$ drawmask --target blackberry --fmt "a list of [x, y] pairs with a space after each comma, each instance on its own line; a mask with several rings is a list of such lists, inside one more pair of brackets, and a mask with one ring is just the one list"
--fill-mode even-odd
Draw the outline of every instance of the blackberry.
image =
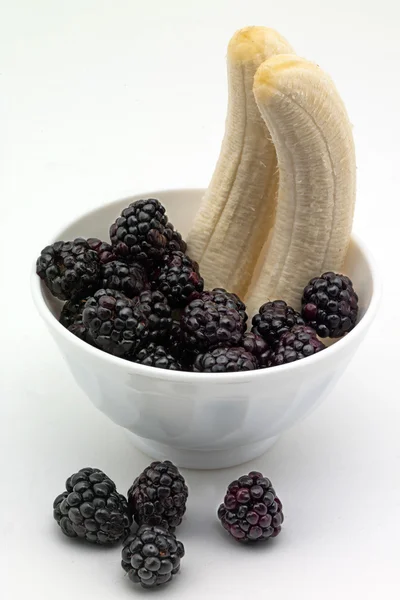
[[135, 520], [140, 525], [144, 524], [161, 526], [167, 529], [173, 529], [179, 525], [186, 510], [186, 503], [188, 496], [188, 490], [183, 477], [176, 466], [169, 461], [160, 462], [156, 461], [150, 464], [134, 482], [128, 492], [128, 505]]
[[153, 588], [168, 582], [180, 571], [180, 561], [185, 553], [183, 544], [177, 540], [174, 534], [159, 526], [142, 525], [138, 530], [135, 535], [131, 536], [125, 540], [122, 555], [121, 566], [127, 572], [130, 579], [135, 583], [140, 583], [143, 588]]
[[183, 340], [189, 350], [200, 352], [215, 347], [239, 346], [245, 329], [245, 322], [243, 317], [236, 308], [231, 308], [226, 306], [222, 303], [215, 302], [209, 292], [203, 292], [199, 297], [186, 306], [182, 314], [181, 325]]
[[219, 306], [222, 306], [226, 308], [233, 308], [237, 310], [242, 318], [244, 323], [247, 323], [248, 317], [246, 310], [246, 306], [240, 299], [236, 294], [228, 292], [222, 288], [214, 288], [213, 290], [204, 292], [203, 298], [209, 297], [207, 298], [212, 301]]
[[314, 328], [319, 336], [323, 338], [327, 337], [336, 338], [343, 336], [354, 328], [356, 324], [358, 312], [358, 297], [353, 287], [352, 281], [344, 275], [327, 272], [318, 277], [311, 280], [304, 290], [302, 301], [302, 315], [307, 324]]
[[218, 373], [244, 371], [254, 370], [258, 368], [258, 362], [255, 356], [241, 347], [234, 347], [230, 348], [216, 348], [205, 353], [197, 356], [194, 363], [193, 371], [205, 373]]
[[104, 242], [97, 238], [88, 238], [87, 242], [91, 249], [97, 253], [99, 260], [101, 264], [106, 264], [112, 261], [117, 260], [112, 247], [108, 242]]
[[229, 486], [223, 502], [218, 509], [218, 516], [224, 528], [237, 540], [241, 542], [256, 542], [275, 537], [280, 533], [284, 517], [282, 511], [282, 504], [277, 497], [270, 480], [258, 472], [253, 471], [232, 482]]
[[66, 484], [66, 490], [55, 499], [53, 505], [53, 515], [63, 533], [69, 537], [85, 539], [89, 542], [99, 544], [111, 544], [122, 540], [131, 524], [131, 520], [128, 514], [126, 499], [116, 491], [115, 483], [98, 469], [84, 468], [67, 479]]
[[63, 326], [67, 328], [71, 325], [78, 323], [82, 323], [82, 315], [85, 304], [88, 298], [84, 297], [67, 301], [63, 306], [60, 317], [60, 322]]
[[263, 304], [260, 308], [259, 311], [253, 318], [252, 323], [252, 332], [258, 334], [272, 347], [276, 346], [281, 336], [295, 325], [304, 325], [304, 321], [299, 313], [289, 306], [282, 300], [277, 300]]
[[188, 304], [195, 296], [203, 291], [204, 281], [199, 273], [199, 265], [182, 252], [176, 251], [165, 256], [163, 260], [162, 266], [154, 271], [151, 283], [153, 289], [158, 289], [166, 296], [171, 307], [178, 307], [182, 308]]
[[132, 360], [137, 363], [158, 368], [170, 370], [182, 370], [180, 364], [177, 359], [172, 356], [163, 346], [150, 343], [135, 354]]
[[167, 249], [168, 252], [180, 251], [186, 253], [187, 248], [187, 244], [183, 239], [181, 234], [175, 230], [173, 225], [171, 223], [167, 223], [166, 230], [166, 235], [168, 240]]
[[136, 296], [148, 287], [147, 277], [145, 271], [141, 265], [133, 263], [129, 265], [121, 261], [111, 261], [101, 266], [101, 287], [105, 289], [114, 289], [121, 292], [127, 297], [132, 298]]
[[83, 324], [89, 331], [95, 345], [106, 352], [119, 356], [125, 356], [132, 352], [142, 343], [146, 340], [149, 333], [149, 323], [137, 299], [131, 300], [115, 290], [99, 289], [86, 303], [83, 312]]
[[37, 260], [36, 267], [36, 272], [46, 285], [54, 296], [62, 300], [68, 300], [75, 297], [88, 295], [98, 288], [100, 269], [100, 263], [97, 253], [89, 247], [87, 241], [81, 238], [76, 238], [75, 240], [66, 242], [60, 241], [44, 248]]
[[148, 325], [149, 329], [148, 334], [148, 341], [164, 344], [170, 335], [173, 320], [171, 308], [168, 303], [166, 297], [159, 291], [149, 291], [145, 290], [138, 296], [141, 309], [148, 320]]
[[269, 346], [265, 340], [259, 335], [252, 332], [247, 332], [243, 337], [242, 341], [242, 345], [244, 349], [254, 355], [257, 359], [260, 368], [265, 368], [268, 366], [268, 362], [271, 352]]
[[268, 362], [268, 366], [276, 366], [293, 362], [314, 354], [326, 348], [325, 345], [318, 339], [315, 330], [307, 326], [302, 325], [298, 325], [282, 335], [276, 348], [272, 351]]
[[165, 209], [157, 199], [143, 199], [132, 203], [126, 208], [122, 212], [110, 229], [110, 237], [115, 254], [120, 257], [140, 262], [148, 266], [161, 260], [166, 251], [171, 230], [167, 226], [168, 220]]

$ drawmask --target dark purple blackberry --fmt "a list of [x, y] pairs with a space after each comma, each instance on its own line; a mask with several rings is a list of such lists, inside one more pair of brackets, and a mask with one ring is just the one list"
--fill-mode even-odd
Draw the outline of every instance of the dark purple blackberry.
[[183, 308], [200, 293], [203, 291], [204, 281], [199, 273], [199, 265], [182, 252], [176, 251], [165, 256], [162, 265], [153, 272], [151, 283], [153, 289], [159, 290], [166, 296], [171, 307]]
[[206, 351], [211, 348], [218, 347], [239, 346], [246, 326], [244, 319], [236, 308], [231, 308], [226, 306], [222, 303], [215, 302], [209, 292], [203, 292], [199, 297], [186, 306], [182, 314], [181, 321], [182, 336], [184, 342], [188, 349], [197, 352]]
[[55, 499], [53, 505], [53, 515], [63, 533], [69, 537], [85, 539], [89, 542], [99, 544], [111, 544], [122, 540], [131, 524], [131, 519], [128, 514], [127, 503], [126, 499], [116, 491], [115, 483], [100, 470], [91, 468], [84, 468], [67, 479], [66, 484], [66, 490]]
[[132, 203], [126, 208], [122, 212], [110, 229], [110, 237], [115, 254], [120, 257], [145, 264], [150, 267], [154, 262], [159, 262], [165, 254], [169, 239], [170, 231], [167, 227], [168, 220], [165, 209], [157, 199], [143, 199]]
[[272, 347], [276, 345], [282, 335], [296, 325], [304, 325], [304, 321], [299, 313], [289, 306], [282, 300], [276, 300], [274, 301], [265, 303], [260, 308], [259, 312], [253, 317], [252, 324], [252, 332], [258, 334]]
[[135, 534], [125, 540], [122, 555], [121, 566], [127, 573], [132, 582], [141, 584], [142, 588], [153, 588], [169, 582], [180, 570], [180, 561], [185, 553], [183, 544], [177, 540], [174, 534], [159, 526], [142, 525]]
[[270, 348], [266, 341], [259, 335], [252, 332], [249, 332], [244, 334], [242, 341], [242, 345], [244, 349], [254, 355], [257, 359], [260, 368], [264, 368], [268, 366], [268, 362], [271, 352]]
[[101, 266], [101, 275], [100, 277], [101, 287], [105, 289], [114, 289], [121, 292], [127, 297], [132, 298], [138, 295], [148, 287], [147, 275], [143, 267], [136, 263], [128, 264], [121, 261], [112, 261]]
[[330, 272], [326, 272], [319, 277], [311, 280], [304, 290], [302, 301], [302, 315], [307, 324], [314, 328], [319, 336], [323, 338], [327, 337], [336, 338], [343, 336], [354, 328], [356, 324], [358, 312], [358, 297], [349, 278], [343, 275]]
[[208, 298], [209, 299], [219, 306], [222, 306], [226, 308], [233, 308], [237, 310], [242, 318], [244, 323], [247, 323], [248, 317], [246, 310], [246, 306], [240, 299], [236, 294], [228, 292], [222, 288], [215, 288], [212, 290], [203, 292], [203, 299]]
[[175, 357], [171, 355], [165, 347], [152, 343], [150, 343], [138, 351], [131, 360], [137, 363], [158, 368], [177, 371], [182, 370], [181, 365]]
[[186, 253], [187, 248], [187, 244], [183, 239], [180, 233], [174, 229], [174, 227], [171, 223], [167, 223], [166, 230], [167, 228], [166, 235], [168, 240], [167, 249], [168, 252], [180, 251]]
[[219, 373], [243, 371], [248, 371], [258, 369], [258, 362], [255, 356], [241, 347], [222, 348], [220, 347], [209, 351], [196, 357], [193, 368], [193, 372], [210, 373]]
[[269, 479], [258, 472], [251, 472], [230, 483], [224, 499], [218, 510], [218, 516], [224, 528], [237, 540], [241, 542], [254, 542], [263, 541], [277, 536], [280, 532], [284, 517], [282, 511], [282, 504], [277, 497]]
[[135, 351], [139, 344], [144, 343], [149, 334], [149, 322], [137, 299], [131, 300], [115, 290], [99, 289], [86, 303], [83, 312], [83, 324], [89, 331], [95, 345], [106, 352], [119, 356], [125, 356]]
[[160, 462], [156, 461], [150, 464], [134, 482], [128, 492], [128, 505], [135, 520], [138, 524], [159, 525], [168, 529], [173, 529], [179, 525], [186, 510], [186, 503], [188, 496], [188, 490], [183, 477], [176, 466], [169, 461]]
[[91, 249], [95, 251], [98, 255], [101, 264], [106, 264], [117, 259], [114, 253], [112, 246], [108, 243], [104, 242], [97, 238], [88, 238], [87, 241]]
[[315, 330], [310, 327], [302, 325], [298, 325], [282, 335], [277, 346], [271, 353], [268, 363], [268, 367], [290, 363], [312, 355], [324, 349], [325, 346], [318, 338]]
[[60, 241], [44, 248], [36, 262], [36, 271], [54, 296], [62, 300], [68, 300], [72, 298], [90, 294], [97, 289], [99, 284], [100, 264], [97, 253], [89, 247], [87, 241], [81, 238], [77, 238], [73, 241], [66, 242]]
[[171, 308], [165, 296], [159, 291], [151, 291], [145, 290], [138, 296], [141, 309], [147, 318], [149, 330], [147, 341], [164, 345], [169, 337], [172, 327], [172, 323], [173, 321]]

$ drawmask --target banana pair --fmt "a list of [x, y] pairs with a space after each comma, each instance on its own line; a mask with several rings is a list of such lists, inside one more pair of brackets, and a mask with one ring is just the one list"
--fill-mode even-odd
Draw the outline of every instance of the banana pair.
[[236, 33], [228, 46], [228, 70], [229, 98], [225, 134], [216, 168], [188, 238], [188, 253], [198, 262], [208, 288], [225, 287], [246, 300], [250, 316], [267, 300], [284, 299], [295, 308], [299, 308], [303, 288], [311, 278], [329, 270], [338, 272], [342, 269], [350, 239], [355, 199], [356, 181], [355, 153], [351, 126], [343, 103], [331, 79], [316, 65], [296, 56], [287, 41], [272, 29], [261, 27], [249, 27]]

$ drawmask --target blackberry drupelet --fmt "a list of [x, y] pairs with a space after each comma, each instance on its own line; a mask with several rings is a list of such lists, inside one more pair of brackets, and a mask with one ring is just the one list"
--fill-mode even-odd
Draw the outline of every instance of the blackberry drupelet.
[[128, 506], [136, 522], [140, 525], [144, 524], [161, 526], [171, 530], [179, 525], [186, 510], [186, 503], [188, 496], [188, 489], [184, 479], [175, 465], [169, 461], [160, 462], [156, 461], [150, 464], [134, 482], [128, 492]]
[[128, 514], [126, 499], [116, 491], [115, 483], [100, 470], [91, 468], [84, 468], [67, 479], [66, 484], [66, 490], [55, 499], [53, 505], [53, 515], [63, 533], [69, 537], [85, 539], [89, 542], [99, 544], [112, 544], [123, 539], [131, 524], [131, 519]]
[[241, 542], [254, 542], [263, 541], [277, 536], [280, 532], [284, 517], [282, 511], [282, 505], [275, 492], [269, 479], [264, 477], [261, 473], [253, 471], [232, 482], [229, 486], [223, 502], [218, 509], [218, 516], [224, 528], [237, 540]]
[[172, 327], [172, 311], [165, 296], [159, 291], [151, 291], [145, 290], [139, 296], [139, 301], [141, 309], [148, 320], [148, 328], [149, 328], [147, 341], [164, 345], [167, 339], [169, 338]]
[[153, 289], [159, 290], [166, 296], [171, 307], [183, 308], [200, 293], [203, 291], [204, 281], [199, 273], [199, 265], [182, 252], [176, 251], [165, 255], [162, 265], [153, 272], [151, 284]]
[[147, 339], [149, 332], [149, 324], [140, 304], [137, 299], [131, 300], [115, 290], [99, 289], [86, 303], [83, 312], [83, 324], [89, 331], [95, 345], [106, 352], [122, 357], [134, 352], [139, 345]]
[[88, 238], [87, 241], [91, 249], [94, 250], [98, 254], [99, 260], [101, 264], [106, 264], [117, 259], [114, 253], [112, 246], [108, 243], [101, 240], [97, 238]]
[[199, 354], [196, 358], [193, 367], [193, 372], [208, 373], [218, 373], [244, 371], [254, 370], [258, 368], [258, 362], [256, 357], [242, 347], [215, 348], [203, 354]]
[[98, 288], [99, 284], [100, 264], [97, 253], [91, 249], [86, 240], [77, 237], [75, 240], [66, 242], [60, 241], [44, 248], [37, 260], [36, 271], [54, 296], [62, 300], [67, 300], [79, 296], [88, 295]]
[[324, 349], [325, 346], [318, 338], [315, 330], [310, 327], [302, 325], [298, 325], [282, 335], [276, 348], [271, 353], [268, 363], [268, 367], [290, 363], [312, 355]]
[[180, 561], [185, 553], [183, 544], [177, 540], [174, 534], [159, 526], [142, 525], [138, 530], [135, 535], [131, 536], [125, 540], [122, 555], [121, 566], [128, 574], [130, 579], [135, 583], [139, 583], [145, 588], [152, 588], [169, 582], [180, 570]]
[[242, 318], [244, 323], [247, 323], [248, 317], [246, 310], [246, 306], [240, 299], [236, 294], [228, 292], [222, 288], [214, 288], [213, 290], [204, 292], [203, 298], [207, 297], [212, 301], [219, 306], [222, 306], [226, 308], [233, 308], [237, 310]]
[[105, 289], [113, 289], [122, 292], [126, 297], [133, 298], [138, 295], [148, 287], [147, 275], [143, 267], [137, 263], [127, 264], [124, 262], [115, 260], [101, 266], [101, 272], [100, 279], [101, 287]]
[[299, 313], [289, 306], [282, 300], [276, 300], [274, 301], [265, 303], [260, 308], [259, 312], [253, 317], [252, 324], [252, 332], [258, 334], [272, 347], [276, 346], [281, 336], [295, 325], [304, 325], [304, 321]]
[[115, 254], [120, 257], [140, 262], [148, 266], [161, 260], [166, 251], [171, 230], [167, 226], [168, 220], [165, 209], [157, 199], [143, 199], [132, 203], [126, 208], [122, 212], [110, 229], [110, 237]]
[[166, 348], [160, 345], [154, 343], [150, 343], [138, 351], [134, 356], [132, 360], [137, 363], [158, 368], [177, 371], [182, 370], [182, 368], [178, 360], [168, 352]]
[[260, 368], [265, 368], [268, 366], [268, 362], [271, 352], [269, 346], [265, 340], [259, 335], [252, 332], [248, 332], [244, 334], [242, 341], [242, 345], [246, 351], [254, 355], [257, 359]]
[[319, 336], [323, 338], [327, 337], [336, 338], [343, 336], [354, 328], [356, 324], [358, 312], [358, 297], [353, 287], [352, 281], [344, 275], [327, 272], [318, 277], [311, 280], [304, 290], [302, 301], [302, 315], [307, 324], [314, 328]]
[[226, 306], [222, 303], [215, 302], [209, 292], [203, 292], [199, 297], [186, 306], [182, 314], [181, 321], [182, 336], [184, 342], [188, 349], [197, 352], [206, 351], [211, 348], [218, 347], [239, 346], [246, 326], [245, 321], [243, 317], [236, 308], [231, 308]]
[[167, 252], [182, 251], [180, 252], [186, 253], [187, 248], [187, 244], [183, 239], [181, 234], [175, 230], [173, 225], [171, 223], [167, 223], [166, 230], [166, 234], [168, 241], [167, 248]]

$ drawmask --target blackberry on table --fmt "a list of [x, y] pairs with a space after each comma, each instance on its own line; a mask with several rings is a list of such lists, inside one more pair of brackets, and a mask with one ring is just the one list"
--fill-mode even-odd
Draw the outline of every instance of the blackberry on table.
[[161, 526], [167, 529], [173, 529], [179, 525], [186, 510], [186, 503], [188, 496], [188, 489], [184, 479], [175, 465], [168, 460], [163, 462], [156, 461], [150, 464], [136, 479], [128, 492], [128, 506], [136, 522], [140, 525], [144, 524]]
[[170, 335], [173, 320], [172, 317], [172, 311], [166, 297], [159, 291], [153, 291], [145, 290], [138, 297], [141, 310], [148, 320], [148, 341], [160, 344], [165, 344]]
[[87, 242], [91, 249], [97, 253], [99, 260], [101, 264], [106, 264], [112, 261], [118, 260], [114, 253], [112, 246], [108, 243], [101, 240], [97, 238], [88, 238]]
[[143, 588], [153, 588], [169, 582], [180, 570], [180, 562], [185, 553], [183, 544], [177, 540], [173, 533], [159, 526], [142, 525], [135, 534], [125, 540], [122, 555], [121, 566], [127, 573], [132, 582], [141, 584]]
[[53, 515], [64, 534], [69, 537], [85, 539], [89, 542], [103, 545], [115, 543], [123, 539], [131, 524], [131, 519], [128, 514], [126, 499], [116, 491], [115, 483], [100, 470], [88, 467], [82, 469], [67, 479], [66, 484], [66, 490], [55, 499], [53, 505]]
[[79, 296], [88, 295], [98, 288], [100, 269], [100, 263], [97, 253], [91, 249], [86, 240], [77, 237], [74, 241], [60, 241], [45, 247], [38, 258], [36, 265], [36, 272], [46, 285], [54, 296], [62, 300], [67, 300]]
[[83, 324], [87, 327], [95, 345], [106, 352], [122, 357], [132, 353], [142, 343], [147, 339], [149, 332], [149, 322], [141, 307], [140, 303], [135, 299], [131, 300], [115, 290], [105, 289], [100, 289], [94, 295], [87, 300], [83, 313]]
[[203, 292], [204, 282], [199, 273], [199, 265], [182, 252], [175, 251], [165, 256], [160, 267], [154, 271], [151, 282], [152, 288], [160, 291], [166, 296], [171, 307], [178, 307], [182, 308], [188, 304], [197, 294]]
[[182, 338], [187, 348], [198, 352], [205, 351], [211, 348], [216, 347], [239, 346], [246, 326], [244, 318], [236, 308], [231, 308], [222, 303], [215, 302], [209, 292], [203, 292], [199, 297], [188, 304], [183, 311], [181, 319]]
[[161, 260], [166, 251], [171, 230], [167, 227], [168, 221], [164, 206], [157, 200], [152, 198], [135, 201], [125, 208], [110, 229], [110, 238], [116, 255], [125, 259], [140, 262], [148, 266]]
[[233, 372], [254, 370], [258, 368], [258, 362], [256, 357], [242, 347], [222, 348], [224, 347], [211, 350], [203, 354], [199, 354], [196, 358], [193, 367], [193, 371], [204, 373], [216, 373]]
[[259, 335], [252, 332], [248, 332], [244, 334], [242, 341], [242, 345], [246, 351], [254, 355], [257, 359], [260, 368], [266, 368], [268, 365], [268, 361], [270, 357], [271, 351], [269, 346], [265, 340]]
[[260, 335], [272, 348], [278, 343], [280, 338], [285, 332], [290, 330], [294, 325], [304, 325], [304, 321], [300, 314], [291, 307], [283, 300], [277, 300], [263, 304], [260, 308], [259, 311], [253, 318], [252, 323], [252, 332]]
[[282, 510], [282, 503], [277, 497], [270, 480], [258, 472], [253, 471], [235, 480], [229, 486], [223, 502], [218, 509], [218, 517], [225, 529], [237, 540], [241, 542], [259, 542], [275, 537], [280, 533], [284, 518]]
[[154, 343], [150, 343], [137, 352], [132, 359], [135, 362], [144, 365], [163, 369], [179, 371], [182, 370], [180, 363], [175, 357], [171, 355], [165, 347]]
[[272, 351], [268, 362], [268, 366], [277, 366], [299, 360], [305, 358], [325, 349], [325, 345], [318, 338], [315, 330], [310, 327], [302, 325], [298, 325], [282, 335], [276, 348]]
[[100, 282], [103, 289], [114, 289], [121, 292], [126, 296], [130, 298], [134, 298], [148, 287], [147, 276], [143, 267], [136, 263], [129, 264], [116, 260], [107, 263], [101, 266]]
[[319, 336], [323, 338], [327, 337], [336, 338], [343, 336], [354, 328], [356, 324], [358, 313], [358, 297], [353, 287], [352, 281], [346, 276], [330, 272], [326, 272], [319, 277], [312, 279], [304, 289], [302, 301], [302, 315], [307, 324], [314, 328]]

